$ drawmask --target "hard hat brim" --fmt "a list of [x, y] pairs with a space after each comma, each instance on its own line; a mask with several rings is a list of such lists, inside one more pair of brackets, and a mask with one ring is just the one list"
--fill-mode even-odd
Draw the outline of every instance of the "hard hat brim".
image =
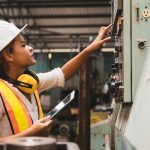
[[29, 25], [27, 23], [25, 26], [20, 29], [20, 33], [21, 32]]

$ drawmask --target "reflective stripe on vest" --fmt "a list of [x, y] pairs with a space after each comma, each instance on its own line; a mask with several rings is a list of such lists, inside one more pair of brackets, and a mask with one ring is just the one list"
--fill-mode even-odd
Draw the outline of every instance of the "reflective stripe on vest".
[[44, 116], [41, 106], [39, 95], [37, 89], [34, 93], [36, 100], [38, 108], [39, 118], [40, 119], [44, 117]]
[[[0, 79], [0, 90], [2, 97], [3, 102], [5, 106], [11, 125], [13, 129], [13, 133], [16, 134], [24, 131], [29, 128], [32, 124], [32, 120], [30, 115], [26, 107], [19, 96], [18, 95], [16, 91], [8, 84], [4, 81]], [[38, 96], [36, 96], [36, 100], [38, 104], [38, 107], [41, 113], [40, 112], [41, 119], [43, 113], [40, 105], [40, 101]], [[37, 91], [36, 94], [37, 95], [38, 95]]]

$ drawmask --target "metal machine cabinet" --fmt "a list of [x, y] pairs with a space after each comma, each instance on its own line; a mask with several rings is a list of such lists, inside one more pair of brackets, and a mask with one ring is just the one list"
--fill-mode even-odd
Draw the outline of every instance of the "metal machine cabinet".
[[[125, 0], [121, 3], [121, 0], [112, 0], [112, 14], [113, 28], [112, 35], [115, 41], [115, 62], [113, 65], [113, 79], [111, 84], [114, 92], [114, 96], [116, 103], [121, 103], [121, 105], [115, 126], [115, 128], [111, 128], [111, 131], [113, 131], [115, 130], [115, 150], [131, 150], [135, 149], [140, 150], [150, 150], [150, 141], [149, 143], [150, 135], [150, 121], [149, 117], [150, 109], [149, 110], [150, 102], [150, 49], [149, 45], [150, 39], [150, 0]], [[93, 133], [97, 133], [103, 129], [105, 132], [105, 128], [107, 129], [108, 124], [103, 123], [101, 126], [100, 124], [94, 128], [98, 130]], [[123, 9], [121, 12], [121, 7], [119, 7], [119, 4], [124, 4], [123, 5]], [[124, 89], [121, 95], [119, 94], [121, 89]], [[111, 141], [111, 148], [114, 149], [113, 144]], [[112, 141], [113, 137], [111, 132], [110, 136]], [[105, 133], [101, 133], [101, 135], [105, 135]]]
[[132, 55], [131, 50], [131, 23], [130, 14], [131, 16], [130, 11], [131, 11], [130, 8], [130, 0], [123, 0], [123, 44], [124, 42], [123, 47], [124, 58], [123, 62], [124, 78], [124, 96], [123, 100], [126, 102], [131, 102], [132, 100], [132, 96], [131, 98], [132, 92], [132, 82], [131, 84], [132, 79], [131, 74], [132, 76], [131, 70], [132, 66], [131, 65], [131, 53]]
[[135, 96], [140, 79], [144, 64], [148, 49], [150, 36], [149, 32], [150, 10], [149, 12], [150, 6], [150, 1], [148, 0], [131, 0], [133, 1], [127, 0], [123, 0], [123, 17], [122, 15], [123, 23], [123, 34], [122, 38], [123, 42], [123, 70], [124, 82], [123, 80], [124, 86], [124, 96], [123, 100], [126, 102], [130, 102], [135, 100]]
[[[131, 13], [129, 17], [131, 21], [131, 39], [130, 37], [132, 44], [131, 42], [132, 59], [132, 63], [131, 61], [132, 67], [132, 99], [134, 102], [136, 92], [138, 88], [139, 82], [145, 65], [145, 61], [149, 50], [150, 30], [150, 1], [148, 0], [132, 0], [131, 7]], [[125, 20], [124, 24], [124, 28], [127, 28], [125, 27], [127, 23]], [[123, 3], [127, 3], [126, 1]]]
[[136, 149], [126, 138], [120, 130], [116, 129], [115, 130], [116, 135], [115, 133], [115, 140], [116, 138], [115, 143], [116, 143], [115, 146], [115, 150], [136, 150]]
[[[117, 120], [115, 120], [115, 127], [111, 125], [114, 124], [112, 120], [107, 120], [107, 122], [103, 122], [95, 125], [91, 127], [91, 140], [92, 150], [106, 149], [104, 139], [105, 135], [109, 135], [111, 140], [110, 145], [111, 150], [150, 150], [150, 121], [149, 117], [150, 111], [149, 107], [150, 105], [150, 0], [123, 0], [123, 11], [121, 12], [119, 5], [121, 0], [112, 0], [113, 7], [112, 8], [113, 24], [113, 28], [112, 35], [115, 41], [115, 63], [113, 64], [112, 77], [113, 75], [111, 86], [113, 90], [116, 104], [121, 104], [119, 111], [115, 116], [117, 116]], [[113, 137], [113, 132], [115, 132], [115, 149], [114, 146]]]
[[110, 138], [111, 132], [111, 120], [108, 119], [108, 120], [98, 123], [97, 123], [92, 126], [91, 127], [91, 150], [100, 150], [98, 149], [102, 150], [105, 150], [105, 136], [108, 135], [109, 135], [109, 139]]
[[120, 104], [116, 104], [114, 100], [112, 103], [113, 112], [109, 117], [109, 118], [105, 120], [98, 123], [92, 125], [91, 128], [91, 150], [107, 150], [114, 149], [114, 139], [115, 141], [114, 133], [114, 129], [115, 123], [117, 116], [119, 110]]
[[[131, 62], [132, 68], [132, 94], [133, 104], [129, 118], [124, 135], [127, 139], [136, 149], [141, 150], [149, 150], [150, 148], [150, 141], [149, 143], [150, 135], [150, 121], [149, 117], [150, 109], [149, 110], [150, 102], [150, 50], [150, 46], [149, 48], [150, 40], [150, 1], [148, 0], [134, 0], [130, 1], [128, 0], [124, 2], [127, 7], [127, 1], [130, 6], [131, 6], [130, 17], [129, 15], [131, 22], [131, 32], [132, 50], [131, 48], [132, 56], [132, 64]], [[128, 22], [124, 22], [124, 28], [126, 28], [125, 26]], [[126, 10], [126, 7], [123, 9]]]
[[[149, 143], [150, 135], [150, 121], [149, 117], [150, 109], [149, 110], [150, 102], [150, 49], [149, 45], [150, 39], [150, 0], [124, 0], [123, 3], [123, 49], [124, 57], [123, 61], [124, 79], [124, 97], [123, 99], [126, 103], [131, 101], [134, 103], [130, 106], [132, 111], [128, 111], [126, 107], [124, 110], [129, 113], [129, 119], [125, 120], [126, 116], [122, 116], [120, 120], [116, 122], [123, 125], [123, 130], [116, 124], [116, 139], [115, 137], [116, 145], [116, 150], [120, 150], [120, 146], [122, 150], [134, 149], [141, 150], [150, 150], [150, 141]], [[120, 112], [123, 112], [123, 108], [121, 108]]]

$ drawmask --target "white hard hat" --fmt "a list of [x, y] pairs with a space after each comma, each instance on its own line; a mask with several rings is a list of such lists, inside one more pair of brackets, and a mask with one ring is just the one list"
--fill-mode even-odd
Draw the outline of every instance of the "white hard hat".
[[15, 40], [15, 38], [19, 33], [20, 35], [20, 33], [27, 25], [27, 24], [21, 29], [18, 28], [12, 23], [7, 22], [3, 20], [0, 20], [0, 53], [14, 38]]

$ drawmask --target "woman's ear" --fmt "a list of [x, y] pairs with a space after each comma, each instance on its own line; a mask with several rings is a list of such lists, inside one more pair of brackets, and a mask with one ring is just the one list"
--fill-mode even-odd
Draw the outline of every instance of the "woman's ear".
[[4, 50], [3, 55], [6, 61], [8, 62], [12, 62], [14, 57], [13, 58], [13, 54], [9, 52]]

